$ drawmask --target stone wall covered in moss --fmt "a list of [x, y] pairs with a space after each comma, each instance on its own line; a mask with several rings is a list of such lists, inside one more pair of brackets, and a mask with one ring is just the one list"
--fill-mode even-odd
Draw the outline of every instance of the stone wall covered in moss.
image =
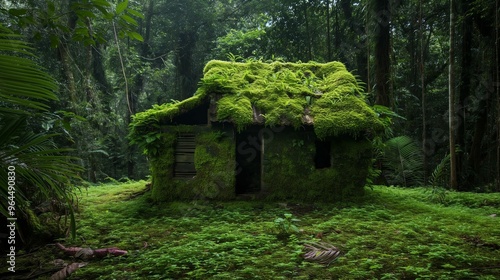
[[[312, 128], [302, 128], [297, 130], [289, 127], [283, 130], [267, 135], [263, 140], [262, 181], [261, 192], [257, 196], [268, 199], [292, 199], [304, 201], [337, 201], [349, 196], [357, 196], [362, 195], [371, 159], [371, 143], [364, 139], [357, 139], [347, 136], [323, 139], [329, 146], [329, 160], [331, 166], [318, 169], [315, 160], [318, 139]], [[156, 201], [166, 201], [200, 199], [230, 200], [235, 198], [236, 170], [236, 155], [234, 131], [230, 129], [212, 128], [200, 126], [166, 126], [160, 140], [164, 143], [155, 157], [151, 159], [151, 170], [153, 179], [152, 196]], [[194, 161], [197, 174], [191, 178], [175, 178], [174, 173], [176, 139], [178, 134], [187, 132], [195, 134], [195, 144]]]
[[[234, 190], [235, 184], [235, 154], [234, 139], [232, 134], [232, 130], [212, 130], [207, 127], [199, 126], [164, 126], [160, 141], [163, 143], [155, 156], [151, 158], [152, 192], [152, 198], [157, 201], [167, 201], [212, 198], [225, 200], [234, 198], [235, 194]], [[197, 172], [193, 178], [175, 178], [174, 174], [175, 154], [175, 146], [178, 133], [194, 133], [196, 146], [194, 156], [194, 162]]]
[[338, 201], [345, 197], [362, 195], [371, 159], [371, 143], [366, 140], [356, 140], [350, 137], [336, 137], [327, 139], [330, 146], [330, 157], [331, 167], [316, 169], [315, 162], [316, 147], [315, 143], [317, 139], [313, 131], [300, 131], [286, 130], [275, 134], [272, 140], [265, 142], [264, 166], [264, 175], [262, 188], [265, 196], [270, 199], [295, 199], [305, 201]]

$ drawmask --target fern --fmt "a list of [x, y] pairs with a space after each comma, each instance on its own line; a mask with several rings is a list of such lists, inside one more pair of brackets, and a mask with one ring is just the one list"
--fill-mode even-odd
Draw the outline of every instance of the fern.
[[397, 136], [386, 141], [383, 153], [384, 174], [388, 182], [393, 185], [412, 186], [422, 185], [424, 172], [423, 165], [423, 155], [421, 150], [414, 140], [407, 136]]
[[228, 52], [227, 57], [231, 62], [235, 62], [243, 60], [243, 57], [238, 55], [234, 55], [233, 53], [229, 53]]
[[431, 175], [431, 176], [429, 180], [429, 185], [432, 186], [437, 186], [442, 179], [447, 170], [449, 165], [450, 155], [446, 154], [444, 158], [441, 161], [435, 168]]

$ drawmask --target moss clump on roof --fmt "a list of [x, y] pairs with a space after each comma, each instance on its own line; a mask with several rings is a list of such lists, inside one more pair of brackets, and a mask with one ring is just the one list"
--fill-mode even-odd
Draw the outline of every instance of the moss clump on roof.
[[252, 61], [245, 63], [218, 61], [211, 61], [205, 66], [201, 87], [205, 93], [218, 94], [223, 96], [217, 104], [217, 117], [219, 121], [232, 121], [240, 129], [255, 122], [254, 113], [259, 111], [262, 115], [267, 126], [290, 125], [297, 127], [303, 124], [305, 115], [312, 117], [315, 127], [316, 134], [321, 138], [343, 134], [357, 135], [369, 130], [380, 131], [383, 126], [374, 111], [367, 105], [364, 94], [355, 77], [339, 62], [333, 62], [322, 64], [313, 62], [307, 63], [283, 63], [279, 62], [267, 63], [259, 61]]
[[365, 100], [365, 96], [355, 77], [339, 61], [322, 64], [314, 62], [304, 63], [292, 63], [252, 61], [243, 63], [213, 60], [206, 65], [199, 89], [194, 96], [182, 102], [173, 104], [165, 104], [135, 115], [131, 127], [131, 139], [137, 143], [147, 141], [149, 133], [161, 124], [166, 123], [179, 113], [191, 109], [210, 98], [216, 105], [217, 120], [233, 122], [240, 130], [261, 120], [268, 126], [290, 125], [298, 127], [305, 123], [309, 124], [314, 123], [315, 131], [320, 138], [345, 134], [357, 136], [367, 131], [381, 131], [384, 127], [375, 113]]
[[217, 102], [218, 106], [217, 114], [219, 119], [232, 119], [237, 126], [244, 126], [249, 123], [253, 123], [253, 112], [252, 105], [249, 99], [240, 97], [239, 95], [225, 95]]

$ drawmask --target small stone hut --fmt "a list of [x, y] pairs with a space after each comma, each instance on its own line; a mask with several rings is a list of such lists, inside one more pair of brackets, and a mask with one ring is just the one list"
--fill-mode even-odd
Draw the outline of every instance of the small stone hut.
[[279, 199], [313, 200], [331, 201], [346, 196], [362, 194], [371, 161], [371, 136], [383, 130], [383, 124], [374, 111], [366, 102], [365, 94], [355, 78], [341, 62], [319, 63], [292, 63], [251, 61], [246, 63], [219, 61], [209, 61], [204, 70], [204, 76], [196, 93], [186, 100], [156, 106], [134, 116], [130, 134], [131, 142], [142, 147], [149, 160], [152, 178], [152, 196], [155, 200], [162, 201], [202, 198], [229, 200], [241, 195]]

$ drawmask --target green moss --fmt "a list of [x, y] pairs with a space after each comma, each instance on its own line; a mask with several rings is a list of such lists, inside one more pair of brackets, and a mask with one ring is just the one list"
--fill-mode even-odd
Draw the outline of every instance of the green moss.
[[253, 121], [252, 105], [249, 99], [238, 95], [228, 95], [221, 98], [218, 103], [218, 111], [217, 109], [218, 118], [225, 120], [230, 120], [235, 123], [238, 128], [242, 129]]
[[331, 139], [331, 160], [332, 166], [328, 168], [316, 169], [314, 160], [315, 148], [314, 141], [315, 137], [313, 132], [305, 132], [297, 133], [293, 131], [286, 131], [276, 134], [272, 142], [266, 144], [266, 149], [264, 169], [264, 190], [269, 199], [295, 199], [303, 201], [336, 201], [351, 197], [361, 196], [364, 192], [364, 187], [371, 156], [371, 143], [366, 140], [355, 140], [350, 137], [337, 137]]
[[[163, 133], [160, 140], [163, 144], [157, 155], [151, 158], [151, 171], [153, 179], [152, 192], [152, 198], [156, 201], [168, 201], [198, 199], [206, 198], [209, 199], [215, 198], [224, 200], [234, 198], [235, 193], [234, 183], [235, 185], [235, 153], [234, 142], [232, 138], [223, 132], [217, 131], [209, 131], [205, 128], [193, 126], [168, 126], [161, 129], [168, 132]], [[195, 160], [196, 175], [192, 178], [174, 178], [175, 150], [175, 146], [177, 135], [181, 132], [190, 132], [195, 134], [196, 147], [194, 156]]]
[[384, 127], [378, 120], [374, 111], [367, 107], [363, 101], [353, 96], [349, 96], [337, 97], [328, 96], [316, 101], [316, 106], [312, 108], [312, 112], [315, 121], [314, 126], [315, 131], [319, 138], [326, 138], [332, 136], [337, 136], [345, 134], [348, 134], [355, 137], [370, 129], [378, 131]]
[[231, 120], [240, 128], [256, 122], [250, 104], [254, 106], [257, 111], [262, 112], [266, 125], [292, 125], [298, 128], [303, 122], [303, 117], [306, 111], [310, 111], [315, 123], [319, 120], [320, 124], [316, 130], [317, 134], [323, 137], [345, 134], [357, 135], [368, 130], [380, 131], [383, 127], [376, 114], [366, 103], [362, 90], [354, 76], [346, 70], [345, 66], [339, 62], [334, 62], [323, 64], [313, 62], [309, 63], [286, 63], [274, 62], [269, 64], [258, 61], [243, 63], [216, 61], [210, 61], [205, 68], [205, 75], [200, 86], [205, 92], [225, 95], [218, 103], [218, 120]]
[[175, 195], [175, 187], [172, 180], [173, 176], [173, 169], [175, 157], [174, 152], [174, 148], [177, 134], [172, 133], [162, 133], [160, 140], [163, 144], [158, 152], [159, 156], [152, 157], [150, 165], [152, 178], [153, 178], [152, 185], [152, 197], [158, 201], [166, 201], [174, 199]]
[[234, 142], [232, 138], [217, 132], [208, 132], [198, 136], [197, 141], [197, 146], [195, 152], [195, 165], [197, 172], [196, 176], [190, 184], [194, 189], [196, 195], [206, 198], [215, 198], [223, 200], [235, 198], [235, 153]]
[[131, 144], [136, 144], [145, 151], [145, 154], [156, 154], [158, 149], [161, 144], [160, 138], [161, 132], [160, 127], [168, 120], [172, 121], [172, 118], [181, 113], [189, 110], [199, 105], [204, 101], [206, 96], [203, 90], [199, 89], [195, 95], [180, 102], [172, 103], [167, 103], [160, 105], [155, 105], [150, 109], [136, 114], [132, 117], [132, 121], [129, 127], [130, 131], [128, 136], [130, 140]]
[[292, 63], [252, 61], [243, 63], [219, 61], [215, 60], [207, 63], [198, 91], [194, 96], [181, 102], [161, 105], [135, 115], [131, 127], [130, 137], [132, 142], [147, 147], [152, 141], [156, 128], [171, 121], [173, 117], [209, 100], [216, 106], [217, 120], [233, 122], [240, 130], [249, 125], [263, 121], [267, 126], [290, 125], [297, 127], [302, 126], [306, 113], [312, 117], [317, 135], [323, 138], [344, 134], [356, 136], [368, 131], [381, 132], [384, 126], [372, 109], [366, 102], [365, 96], [355, 77], [339, 61], [322, 64], [314, 62], [304, 63]]

